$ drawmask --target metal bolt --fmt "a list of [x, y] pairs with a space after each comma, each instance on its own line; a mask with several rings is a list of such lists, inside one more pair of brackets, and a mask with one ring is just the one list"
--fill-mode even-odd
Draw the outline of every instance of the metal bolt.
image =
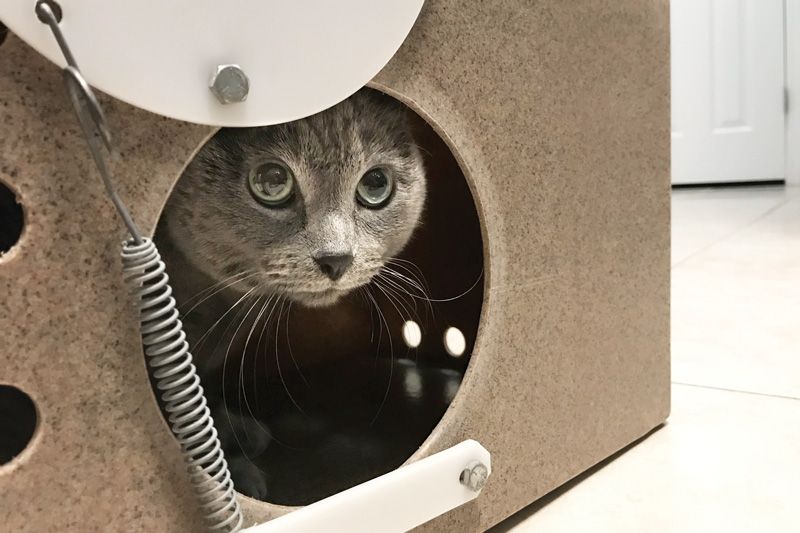
[[245, 73], [238, 65], [231, 64], [217, 66], [212, 74], [209, 84], [209, 88], [217, 98], [221, 104], [229, 104], [242, 102], [246, 100], [249, 90], [249, 81]]
[[478, 462], [469, 466], [462, 471], [459, 480], [462, 484], [468, 487], [475, 492], [479, 492], [485, 485], [489, 475], [489, 469], [482, 463]]

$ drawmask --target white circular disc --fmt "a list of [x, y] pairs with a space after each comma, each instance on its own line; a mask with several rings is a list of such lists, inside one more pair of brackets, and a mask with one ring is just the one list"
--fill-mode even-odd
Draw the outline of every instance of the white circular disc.
[[[218, 126], [260, 126], [290, 121], [317, 113], [350, 96], [376, 75], [400, 47], [418, 16], [424, 0], [324, 0], [308, 1], [244, 0], [85, 0], [70, 2], [62, 0], [63, 16], [60, 26], [86, 80], [98, 89], [135, 106], [179, 120]], [[63, 67], [64, 59], [48, 26], [39, 21], [34, 12], [35, 0], [1, 0], [0, 19], [10, 30], [52, 61]], [[245, 102], [221, 105], [208, 88], [209, 79], [217, 64], [238, 64], [249, 78], [250, 90]]]

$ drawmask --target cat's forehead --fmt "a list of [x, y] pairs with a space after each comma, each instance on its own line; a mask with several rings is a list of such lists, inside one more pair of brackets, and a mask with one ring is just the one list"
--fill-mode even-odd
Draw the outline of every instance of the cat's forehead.
[[273, 155], [289, 161], [301, 162], [314, 170], [326, 169], [343, 171], [378, 156], [390, 156], [401, 149], [408, 141], [407, 125], [403, 113], [394, 106], [369, 95], [358, 94], [325, 111], [298, 121], [253, 130], [244, 140], [253, 154]]

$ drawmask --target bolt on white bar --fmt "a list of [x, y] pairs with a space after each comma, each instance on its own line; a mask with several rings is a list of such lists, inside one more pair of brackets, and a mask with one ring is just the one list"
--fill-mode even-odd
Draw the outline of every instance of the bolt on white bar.
[[466, 440], [455, 446], [425, 458], [275, 519], [243, 530], [247, 533], [314, 533], [323, 531], [327, 533], [382, 533], [405, 532], [476, 498], [480, 494], [459, 481], [463, 471], [481, 462], [491, 472], [490, 453], [475, 440]]

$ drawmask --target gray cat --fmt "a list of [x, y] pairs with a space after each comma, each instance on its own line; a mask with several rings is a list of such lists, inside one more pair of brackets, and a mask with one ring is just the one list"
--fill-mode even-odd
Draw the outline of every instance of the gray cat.
[[[376, 91], [365, 88], [338, 105], [313, 116], [295, 122], [260, 128], [222, 129], [210, 139], [184, 171], [166, 207], [157, 236], [178, 297], [195, 294], [205, 287], [218, 287], [193, 304], [184, 320], [193, 349], [209, 335], [209, 327], [247, 298], [263, 296], [262, 314], [267, 312], [270, 298], [282, 298], [307, 307], [329, 306], [357, 288], [369, 283], [388, 260], [404, 249], [420, 219], [426, 193], [426, 186], [422, 158], [412, 137], [405, 109], [396, 101]], [[233, 355], [229, 344], [222, 355], [193, 350], [205, 384], [210, 391], [215, 417], [238, 490], [261, 499], [267, 494], [265, 477], [247, 458], [261, 453], [268, 444], [269, 431], [251, 426], [259, 422], [229, 410], [213, 398], [218, 393], [210, 376]]]

